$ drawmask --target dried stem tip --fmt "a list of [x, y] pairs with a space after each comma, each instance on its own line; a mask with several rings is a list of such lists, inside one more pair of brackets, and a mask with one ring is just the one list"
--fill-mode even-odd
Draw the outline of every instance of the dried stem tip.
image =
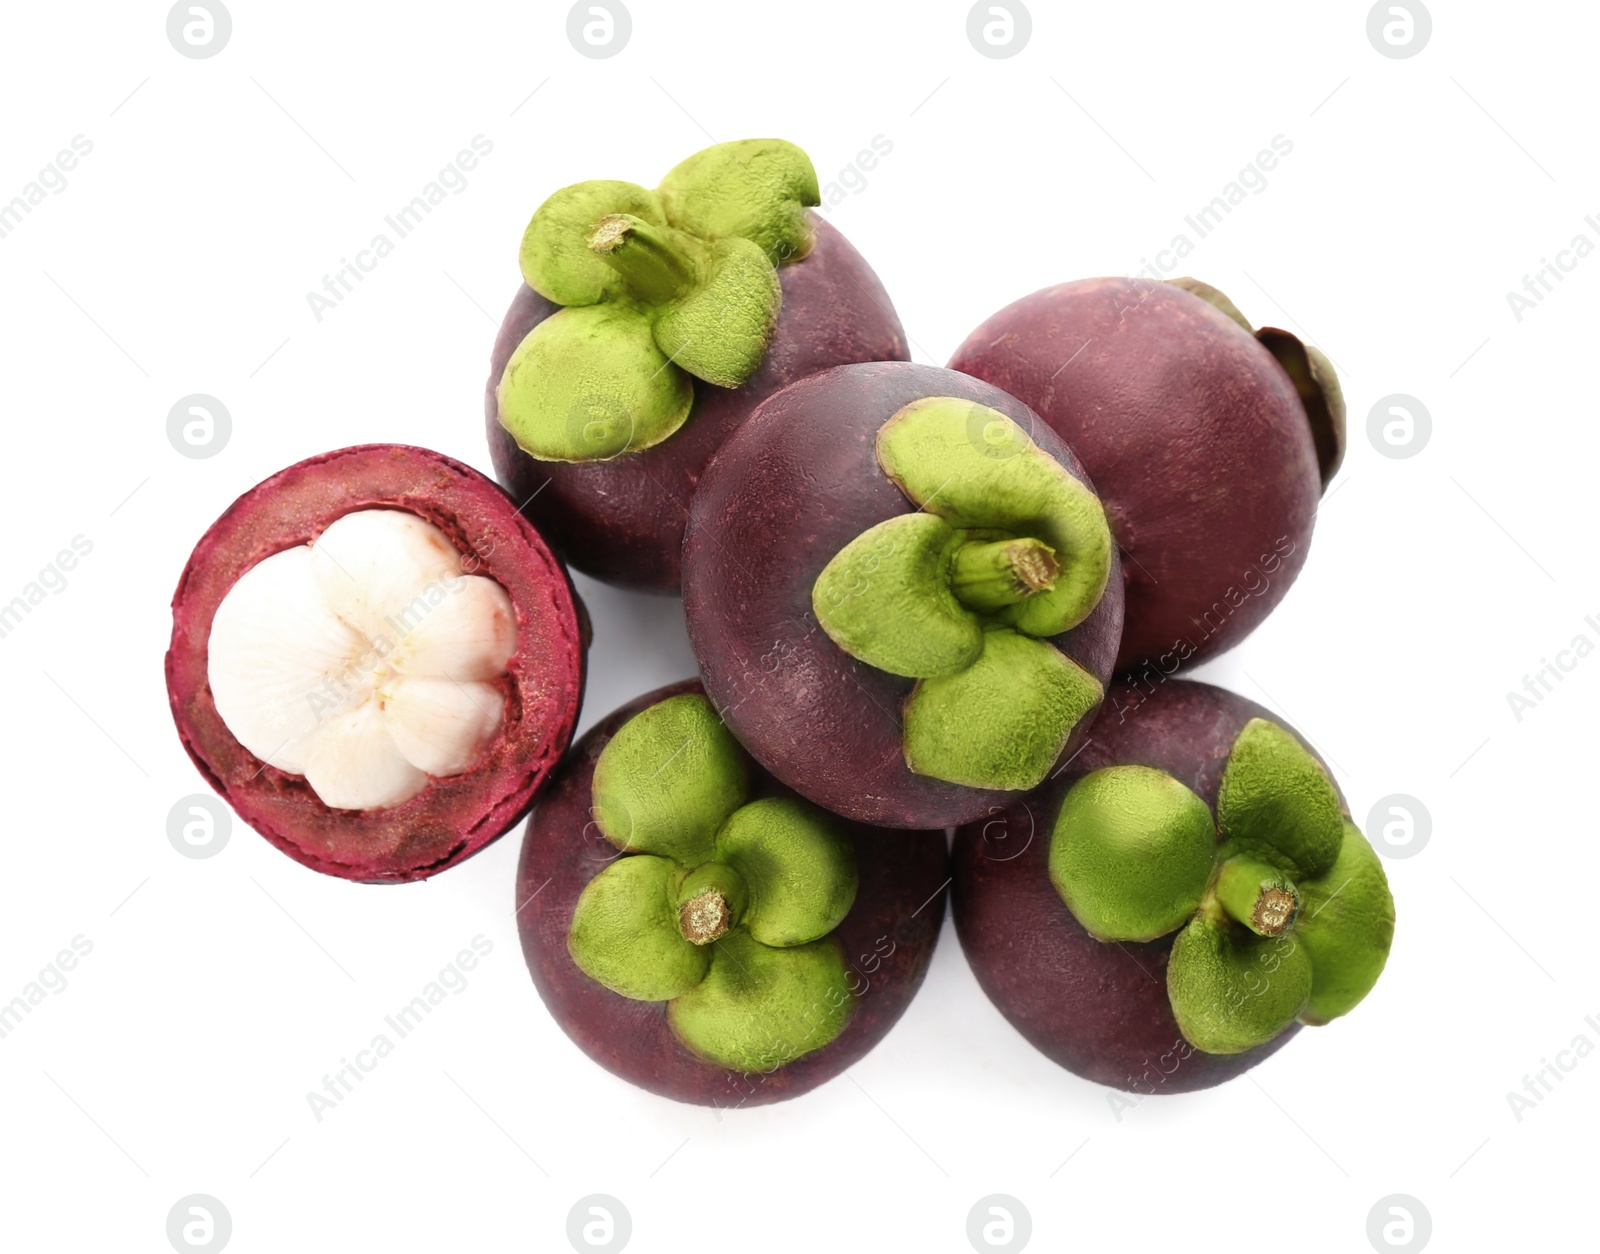
[[1270, 937], [1282, 934], [1293, 922], [1301, 904], [1297, 888], [1283, 871], [1246, 856], [1234, 856], [1223, 863], [1214, 889], [1217, 901], [1228, 915], [1257, 934]]
[[720, 892], [714, 889], [708, 889], [681, 904], [679, 911], [679, 926], [684, 937], [692, 944], [703, 945], [719, 940], [733, 924], [732, 913], [726, 900]]
[[951, 587], [957, 598], [969, 607], [982, 612], [1021, 602], [1039, 593], [1051, 590], [1061, 572], [1061, 565], [1051, 547], [1036, 539], [1026, 537], [990, 542], [973, 541], [961, 546], [954, 555], [951, 574]]
[[1262, 892], [1257, 902], [1253, 916], [1254, 930], [1264, 935], [1273, 936], [1281, 934], [1293, 919], [1298, 904], [1293, 894], [1278, 888], [1268, 888]]

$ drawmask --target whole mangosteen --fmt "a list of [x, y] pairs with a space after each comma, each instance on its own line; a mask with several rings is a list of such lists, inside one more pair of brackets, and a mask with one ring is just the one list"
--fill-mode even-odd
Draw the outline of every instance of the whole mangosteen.
[[981, 986], [1004, 1016], [1051, 1060], [1097, 1083], [1145, 1094], [1189, 1092], [1233, 1079], [1277, 1050], [1305, 1024], [1322, 1025], [1350, 1011], [1372, 989], [1385, 964], [1393, 935], [1394, 907], [1383, 868], [1371, 846], [1350, 819], [1336, 786], [1311, 748], [1277, 717], [1246, 699], [1205, 684], [1173, 679], [1123, 716], [1108, 706], [1070, 770], [1040, 792], [956, 833], [953, 910], [959, 938]]
[[1106, 515], [1071, 450], [1020, 401], [970, 376], [908, 362], [840, 366], [799, 381], [768, 399], [711, 461], [694, 498], [684, 552], [684, 598], [690, 635], [710, 700], [754, 758], [784, 783], [828, 810], [879, 826], [929, 828], [966, 822], [1040, 785], [1071, 752], [1101, 699], [1114, 659], [1122, 621], [1122, 579]]
[[173, 631], [165, 665], [172, 713], [185, 749], [213, 787], [248, 824], [293, 858], [323, 873], [365, 882], [425, 879], [481, 849], [518, 821], [570, 740], [581, 703], [587, 628], [564, 568], [500, 488], [471, 468], [433, 451], [397, 445], [366, 445], [317, 456], [280, 471], [240, 497], [202, 537], [185, 568], [172, 603]]
[[751, 763], [692, 681], [652, 692], [607, 716], [576, 745], [528, 822], [518, 875], [517, 914], [524, 952], [535, 986], [560, 1025], [585, 1053], [621, 1078], [674, 1100], [725, 1107], [767, 1104], [802, 1094], [850, 1067], [883, 1038], [905, 1009], [924, 977], [942, 922], [948, 861], [943, 832], [879, 832], [827, 815], [772, 780]]
[[838, 363], [906, 359], [905, 336], [887, 295], [870, 267], [836, 230], [806, 210], [820, 202], [816, 174], [804, 151], [781, 140], [745, 140], [714, 146], [683, 161], [653, 190], [607, 179], [580, 183], [555, 192], [536, 212], [522, 240], [520, 264], [525, 283], [514, 299], [493, 348], [486, 400], [488, 443], [500, 480], [568, 562], [603, 581], [647, 591], [675, 592], [680, 584], [680, 557], [690, 498], [707, 459], [767, 396], [795, 380]]
[[956, 351], [949, 366], [999, 386], [1033, 407], [1082, 460], [1101, 495], [1122, 553], [1127, 590], [1126, 624], [1116, 669], [1165, 674], [1234, 646], [1282, 599], [1306, 560], [1319, 499], [1342, 459], [1346, 411], [1335, 373], [1326, 356], [1279, 328], [1254, 330], [1230, 300], [1212, 286], [1190, 279], [1099, 278], [1061, 284], [1024, 297], [983, 322]]

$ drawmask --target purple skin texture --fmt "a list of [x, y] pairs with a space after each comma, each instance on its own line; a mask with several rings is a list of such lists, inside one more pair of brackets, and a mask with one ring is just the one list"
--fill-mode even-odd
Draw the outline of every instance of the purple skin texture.
[[[1039, 446], [1078, 479], [1087, 479], [1073, 454], [1025, 405], [990, 385], [951, 371], [908, 362], [843, 366], [811, 376], [774, 396], [729, 440], [708, 468], [694, 502], [684, 553], [684, 596], [690, 636], [711, 700], [736, 736], [767, 770], [820, 806], [862, 822], [884, 827], [933, 828], [966, 823], [1014, 800], [1018, 793], [966, 787], [910, 772], [905, 762], [899, 712], [915, 681], [880, 671], [847, 655], [816, 623], [811, 590], [822, 569], [845, 545], [872, 526], [916, 509], [876, 463], [875, 439], [881, 425], [904, 405], [924, 397], [953, 396], [1000, 410], [1034, 436]], [[1105, 685], [1111, 673], [1122, 621], [1122, 580], [1114, 562], [1105, 596], [1083, 624], [1049, 640]], [[1075, 751], [1082, 724], [1062, 756]]]
[[709, 458], [767, 397], [790, 383], [822, 369], [842, 363], [907, 360], [905, 335], [881, 282], [857, 251], [829, 224], [814, 215], [815, 245], [805, 259], [778, 267], [783, 303], [774, 339], [760, 368], [742, 387], [729, 390], [695, 380], [695, 403], [686, 424], [666, 441], [643, 452], [585, 464], [538, 461], [522, 451], [499, 422], [496, 389], [512, 352], [532, 328], [559, 308], [523, 284], [505, 317], [493, 348], [485, 401], [488, 443], [498, 478], [554, 547], [572, 566], [605, 582], [644, 591], [674, 594], [680, 586], [680, 559], [691, 496]]
[[[582, 972], [569, 956], [567, 937], [576, 902], [584, 887], [619, 855], [591, 821], [591, 780], [599, 754], [616, 730], [634, 714], [670, 696], [701, 690], [692, 680], [652, 692], [613, 712], [577, 742], [528, 822], [517, 878], [517, 917], [524, 955], [536, 988], [555, 1019], [584, 1053], [622, 1079], [676, 1101], [727, 1108], [772, 1104], [808, 1092], [852, 1066], [882, 1040], [904, 1012], [924, 979], [943, 919], [949, 865], [943, 832], [881, 832], [846, 823], [856, 851], [860, 885], [851, 911], [833, 934], [844, 950], [854, 1007], [851, 1019], [835, 1041], [765, 1073], [740, 1073], [699, 1058], [680, 1042], [668, 1024], [666, 1003], [637, 1001], [616, 994]], [[757, 795], [781, 795], [786, 791], [756, 770], [752, 773]]]
[[[173, 631], [165, 665], [171, 709], [182, 743], [202, 775], [246, 823], [295, 860], [325, 874], [368, 883], [421, 880], [454, 865], [497, 839], [520, 819], [570, 743], [582, 699], [589, 626], [564, 568], [502, 490], [482, 474], [437, 452], [400, 445], [365, 445], [311, 457], [270, 477], [236, 501], [197, 543], [172, 601]], [[394, 508], [417, 514], [446, 533], [476, 573], [495, 579], [509, 595], [517, 618], [518, 646], [499, 685], [508, 697], [503, 728], [478, 763], [459, 775], [434, 779], [420, 794], [398, 805], [370, 811], [333, 810], [323, 804], [303, 779], [264, 764], [232, 736], [216, 708], [208, 680], [208, 645], [213, 618], [223, 598], [245, 572], [270, 555], [313, 540], [340, 516], [367, 508]]]
[[960, 941], [977, 979], [995, 1006], [1030, 1042], [1056, 1063], [1094, 1082], [1138, 1093], [1182, 1093], [1208, 1088], [1238, 1076], [1273, 1054], [1301, 1029], [1297, 1023], [1266, 1044], [1236, 1055], [1207, 1055], [1186, 1043], [1174, 1018], [1166, 989], [1166, 966], [1176, 933], [1148, 943], [1106, 943], [1093, 939], [1075, 919], [1054, 887], [1047, 868], [1050, 837], [1064, 794], [1084, 775], [1107, 766], [1133, 764], [1162, 769], [1189, 787], [1214, 809], [1223, 768], [1235, 738], [1250, 719], [1262, 716], [1286, 727], [1282, 719], [1243, 697], [1203, 683], [1173, 679], [1151, 693], [1128, 700], [1108, 699], [1072, 769], [1037, 793], [957, 832], [954, 847], [953, 915]]
[[1117, 671], [1170, 670], [1169, 660], [1195, 662], [1233, 647], [1258, 625], [1285, 594], [1305, 561], [1322, 488], [1312, 427], [1287, 373], [1248, 332], [1205, 301], [1172, 285], [1143, 279], [1103, 278], [1060, 284], [1025, 297], [988, 318], [957, 350], [949, 366], [1001, 387], [1031, 406], [1079, 454], [1102, 497], [1124, 558], [1128, 610]]

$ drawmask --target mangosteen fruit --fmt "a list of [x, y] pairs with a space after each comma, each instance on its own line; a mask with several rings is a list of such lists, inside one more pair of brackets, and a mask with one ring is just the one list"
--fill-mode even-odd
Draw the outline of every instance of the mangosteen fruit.
[[804, 379], [771, 396], [713, 458], [694, 498], [684, 552], [684, 597], [690, 636], [712, 703], [756, 760], [785, 784], [827, 809], [874, 826], [944, 828], [970, 820], [1041, 784], [1070, 752], [1101, 701], [1114, 659], [1122, 621], [1122, 580], [1105, 512], [1072, 452], [1027, 406], [988, 384], [951, 371], [907, 362], [839, 366]]
[[1226, 295], [1193, 279], [1098, 278], [1061, 284], [1024, 297], [983, 322], [958, 348], [949, 365], [1008, 391], [1032, 407], [1078, 454], [1101, 495], [1123, 558], [1128, 608], [1117, 670], [1165, 674], [1228, 649], [1244, 638], [1283, 597], [1306, 561], [1319, 498], [1341, 463], [1346, 412], [1334, 369], [1325, 355], [1276, 327], [1255, 331]]
[[314, 456], [268, 478], [234, 502], [197, 543], [176, 589], [166, 672], [172, 712], [184, 747], [207, 780], [244, 821], [297, 861], [331, 875], [363, 882], [424, 879], [482, 849], [518, 821], [569, 743], [581, 702], [587, 627], [564, 568], [502, 490], [483, 475], [437, 452], [399, 445], [365, 445]]
[[1048, 787], [956, 833], [952, 908], [960, 940], [981, 986], [1004, 1016], [1034, 1045], [1060, 1065], [1098, 1083], [1148, 1095], [1208, 1088], [1245, 1072], [1285, 1044], [1303, 1024], [1322, 1025], [1348, 1012], [1371, 990], [1385, 965], [1394, 931], [1394, 908], [1384, 871], [1370, 844], [1351, 821], [1339, 791], [1314, 751], [1276, 716], [1246, 699], [1207, 684], [1172, 679], [1126, 716], [1107, 706], [1070, 769]]
[[743, 140], [708, 148], [676, 166], [655, 190], [612, 180], [587, 181], [557, 191], [536, 211], [523, 238], [519, 261], [524, 283], [511, 304], [494, 345], [486, 394], [487, 439], [499, 478], [566, 561], [600, 580], [641, 590], [674, 593], [680, 585], [680, 557], [690, 498], [708, 458], [766, 397], [796, 379], [840, 363], [906, 359], [905, 336], [886, 293], [870, 267], [836, 230], [807, 210], [820, 202], [816, 173], [804, 151], [782, 140]]
[[693, 681], [654, 691], [607, 716], [574, 747], [528, 822], [518, 874], [517, 913], [523, 949], [535, 986], [560, 1025], [585, 1053], [621, 1078], [674, 1100], [725, 1107], [766, 1104], [803, 1094], [852, 1065], [881, 1040], [901, 1015], [924, 977], [942, 922], [948, 861], [943, 832], [876, 831], [829, 815], [778, 784], [749, 760]]

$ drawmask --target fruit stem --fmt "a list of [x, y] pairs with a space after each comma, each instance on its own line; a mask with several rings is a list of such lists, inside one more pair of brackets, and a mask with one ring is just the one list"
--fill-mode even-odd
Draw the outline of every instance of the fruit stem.
[[591, 251], [624, 278], [637, 298], [651, 304], [661, 304], [676, 298], [694, 284], [694, 266], [668, 238], [665, 232], [632, 215], [614, 213], [602, 219], [587, 241]]
[[1036, 539], [1025, 537], [991, 542], [970, 541], [957, 549], [953, 557], [950, 580], [953, 593], [967, 607], [981, 612], [999, 609], [1022, 602], [1035, 595], [1052, 589], [1061, 569], [1053, 548]]
[[742, 878], [731, 867], [711, 862], [690, 872], [683, 879], [676, 894], [678, 927], [685, 939], [695, 945], [705, 945], [719, 939], [738, 923], [746, 902], [746, 890]]
[[1230, 917], [1259, 935], [1271, 937], [1282, 934], [1293, 922], [1300, 903], [1298, 891], [1284, 872], [1248, 857], [1238, 856], [1223, 862], [1214, 890], [1216, 900]]

